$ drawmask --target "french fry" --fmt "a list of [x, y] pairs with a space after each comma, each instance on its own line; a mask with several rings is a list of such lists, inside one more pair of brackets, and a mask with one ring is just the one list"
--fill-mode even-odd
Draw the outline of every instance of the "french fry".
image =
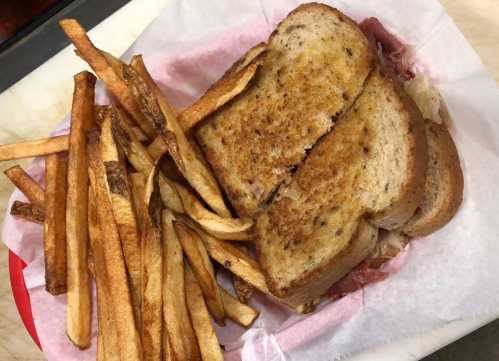
[[259, 62], [255, 62], [219, 80], [199, 99], [193, 104], [179, 114], [178, 119], [181, 126], [184, 131], [191, 129], [201, 121], [241, 93], [245, 90], [250, 82], [254, 77], [260, 64]]
[[99, 49], [99, 50], [106, 60], [107, 62], [118, 76], [123, 79], [123, 75], [122, 68], [125, 63], [118, 58], [107, 52], [103, 50]]
[[138, 141], [142, 143], [148, 142], [149, 139], [146, 134], [142, 131], [140, 127], [134, 126], [132, 126], [131, 129]]
[[181, 244], [182, 248], [188, 259], [193, 272], [195, 275], [203, 292], [209, 310], [214, 319], [219, 325], [223, 326], [224, 322], [225, 314], [220, 290], [216, 281], [215, 272], [205, 246], [203, 242], [197, 233], [184, 224], [179, 222], [175, 222], [174, 227], [178, 238]]
[[[245, 58], [245, 62], [242, 63], [225, 77], [223, 78], [207, 91], [205, 95], [178, 115], [178, 121], [185, 133], [207, 116], [215, 111], [246, 89], [249, 83], [254, 76], [260, 63], [258, 62], [250, 64], [256, 57], [266, 50], [266, 45], [262, 43], [258, 46], [252, 49], [252, 53]], [[142, 56], [136, 54], [132, 59], [130, 64], [140, 75], [152, 90], [157, 94], [162, 92], [152, 78], [147, 70], [143, 61]]]
[[44, 247], [46, 291], [54, 295], [58, 295], [67, 292], [67, 273], [66, 240], [66, 202], [67, 180], [67, 156], [63, 153], [56, 153], [47, 156], [45, 160], [45, 182], [46, 186], [45, 197]]
[[227, 218], [221, 217], [214, 213], [207, 210], [192, 192], [178, 183], [175, 183], [175, 187], [182, 201], [185, 212], [187, 214], [194, 220], [201, 225], [201, 227], [211, 234], [218, 238], [235, 241], [239, 240], [243, 241], [249, 239], [249, 231], [253, 225], [253, 221], [250, 219], [236, 218]]
[[109, 291], [109, 304], [113, 313], [118, 337], [118, 353], [121, 360], [142, 360], [142, 347], [138, 330], [136, 326], [127, 276], [125, 263], [120, 240], [118, 228], [113, 215], [111, 202], [108, 194], [106, 180], [106, 172], [101, 158], [97, 134], [92, 132], [88, 134], [88, 157], [90, 168], [90, 180], [95, 199], [97, 214], [101, 232], [105, 237], [105, 244], [103, 244], [103, 250], [105, 270], [108, 279]]
[[183, 217], [182, 220], [194, 229], [198, 233], [205, 244], [210, 257], [230, 271], [238, 276], [265, 294], [271, 294], [266, 283], [265, 278], [257, 262], [251, 257], [228, 242], [213, 237], [191, 221]]
[[164, 210], [162, 215], [163, 237], [163, 256], [165, 261], [163, 271], [164, 286], [163, 289], [163, 316], [167, 328], [168, 338], [171, 345], [174, 360], [191, 360], [189, 361], [201, 360], [201, 357], [195, 335], [189, 315], [186, 302], [183, 253], [173, 225], [174, 217], [170, 210]]
[[69, 147], [69, 135], [63, 135], [54, 137], [16, 143], [14, 144], [0, 145], [0, 161], [34, 157], [41, 156], [64, 151], [67, 151]]
[[168, 333], [166, 331], [166, 325], [163, 321], [163, 361], [174, 361], [172, 347], [171, 349], [171, 344], [168, 337]]
[[[131, 58], [130, 65], [146, 83], [153, 93], [157, 95], [163, 93], [148, 71], [141, 55], [136, 55]], [[160, 138], [159, 136], [156, 138]]]
[[100, 308], [98, 307], [97, 315], [98, 321], [98, 329], [97, 342], [96, 361], [106, 361], [106, 357], [105, 353], [104, 342], [103, 338], [101, 335], [103, 331], [102, 330], [102, 325], [101, 327], [102, 321], [102, 316]]
[[[88, 265], [89, 273], [91, 277], [91, 278], [95, 279], [95, 268], [94, 259], [92, 254], [90, 251], [88, 259]], [[90, 225], [89, 227], [89, 232], [90, 230]], [[88, 191], [90, 192], [90, 190]], [[88, 194], [90, 195], [90, 193]], [[90, 238], [90, 235], [89, 236]]]
[[79, 55], [86, 61], [99, 77], [106, 85], [109, 90], [123, 106], [126, 110], [134, 119], [138, 125], [151, 140], [156, 136], [153, 128], [147, 121], [141, 112], [137, 103], [124, 81], [114, 70], [100, 50], [95, 47], [90, 40], [87, 35], [84, 28], [74, 19], [64, 19], [59, 22], [61, 27], [78, 51]]
[[[178, 183], [172, 181], [160, 174], [159, 179], [159, 184], [163, 201], [167, 207], [178, 213], [186, 213], [190, 216], [210, 232], [220, 238], [234, 240], [246, 240], [249, 238], [248, 231], [254, 223], [249, 219], [224, 218], [206, 209], [198, 199], [189, 190]], [[154, 162], [143, 145], [134, 136], [125, 122], [121, 118], [117, 112], [113, 118], [112, 128], [114, 139], [124, 151], [129, 161], [134, 167], [138, 171], [147, 177], [150, 173], [154, 166]]]
[[[115, 104], [114, 107], [120, 109], [120, 113], [122, 117], [123, 121], [125, 121], [132, 132], [139, 142], [145, 142], [149, 141], [147, 135], [142, 131], [140, 127], [136, 126], [131, 118], [127, 114], [123, 108], [117, 104]], [[96, 107], [96, 122], [101, 126], [104, 120], [104, 119], [112, 110], [112, 106], [108, 105], [104, 106], [100, 105]]]
[[164, 127], [165, 121], [163, 114], [162, 114], [155, 96], [145, 80], [143, 80], [133, 67], [129, 65], [123, 64], [122, 69], [123, 78], [134, 97], [142, 113], [149, 123], [152, 124], [156, 131], [160, 130]]
[[[155, 115], [155, 127], [157, 132], [163, 139], [168, 148], [170, 154], [181, 172], [189, 183], [200, 195], [213, 210], [222, 217], [231, 217], [231, 214], [225, 204], [220, 190], [214, 176], [208, 168], [198, 157], [187, 138], [182, 128], [178, 122], [176, 113], [162, 92], [157, 87], [147, 88], [155, 98], [150, 101], [151, 110]], [[161, 120], [156, 109], [158, 105], [162, 115]], [[142, 79], [142, 84], [146, 86], [147, 82]], [[141, 62], [141, 60], [136, 60], [136, 62]], [[150, 99], [150, 94], [146, 96]]]
[[[169, 147], [170, 154], [181, 172], [189, 183], [198, 193], [209, 206], [219, 215], [223, 217], [231, 217], [231, 213], [226, 206], [221, 192], [217, 182], [211, 172], [198, 157], [177, 121], [174, 114], [164, 98], [160, 96], [159, 101], [160, 107], [167, 121], [168, 132], [164, 132], [160, 134], [174, 135], [175, 141], [175, 147], [178, 151], [179, 158], [175, 156], [175, 152]], [[170, 136], [164, 137], [165, 143], [169, 143]]]
[[[112, 127], [113, 135], [116, 142], [118, 143], [125, 153], [129, 161], [137, 171], [141, 172], [146, 177], [148, 177], [154, 167], [154, 162], [143, 145], [136, 138], [122, 118], [119, 112], [114, 113]], [[163, 201], [168, 208], [180, 213], [184, 212], [182, 202], [176, 190], [169, 180], [160, 175], [159, 180]]]
[[31, 204], [19, 201], [14, 201], [11, 207], [10, 213], [12, 216], [20, 218], [33, 223], [43, 224], [45, 218], [43, 209], [40, 208]]
[[158, 165], [161, 173], [168, 177], [171, 180], [176, 183], [186, 186], [188, 186], [187, 182], [183, 176], [178, 170], [177, 166], [173, 160], [169, 155], [165, 155], [159, 159], [159, 163]]
[[147, 152], [146, 148], [141, 143], [136, 137], [126, 119], [127, 119], [126, 114], [118, 107], [116, 107], [111, 110], [112, 116], [112, 130], [114, 139], [124, 152], [127, 158], [134, 168], [146, 177], [148, 177], [154, 165], [154, 161]]
[[211, 322], [210, 315], [207, 308], [200, 285], [190, 268], [186, 265], [185, 272], [185, 288], [187, 304], [190, 316], [197, 339], [201, 355], [203, 360], [218, 361], [223, 361], [224, 359], [221, 348]]
[[130, 185], [128, 181], [127, 171], [124, 162], [120, 158], [118, 149], [113, 137], [112, 130], [112, 122], [111, 113], [108, 112], [103, 121], [101, 129], [101, 155], [106, 172], [106, 179], [114, 217], [117, 224], [130, 281], [131, 291], [134, 309], [135, 318], [138, 324], [140, 324], [141, 310], [141, 289], [142, 277], [141, 254], [141, 243], [137, 223], [133, 206]]
[[144, 203], [145, 196], [144, 191], [146, 180], [143, 174], [139, 172], [129, 174], [129, 178], [131, 186], [133, 203], [136, 216], [138, 229], [140, 234], [144, 233], [143, 232], [144, 215], [145, 207], [145, 201]]
[[31, 203], [43, 209], [45, 206], [45, 192], [37, 182], [18, 165], [16, 165], [4, 171], [5, 174], [11, 181], [28, 199]]
[[67, 334], [70, 340], [79, 348], [85, 348], [90, 345], [91, 333], [91, 292], [88, 268], [88, 225], [87, 221], [88, 195], [88, 176], [85, 132], [94, 124], [94, 89], [96, 78], [90, 73], [85, 71], [75, 75], [75, 88], [71, 115], [70, 144], [68, 159], [67, 179], [66, 224], [67, 258], [67, 271], [68, 275], [67, 284]]
[[252, 296], [254, 292], [254, 287], [249, 284], [236, 275], [232, 275], [233, 286], [237, 296], [237, 297], [241, 303], [247, 304], [249, 300]]
[[152, 159], [156, 160], [158, 159], [164, 154], [168, 151], [168, 148], [162, 137], [158, 136], [151, 142], [147, 148], [147, 150]]
[[251, 325], [259, 315], [259, 312], [247, 305], [241, 302], [224, 289], [221, 289], [221, 292], [227, 317], [244, 327], [250, 327]]
[[[243, 280], [239, 277], [233, 274], [232, 276], [233, 286], [236, 293], [238, 299], [243, 303], [247, 304], [254, 292], [254, 287], [249, 284]], [[249, 253], [248, 252], [247, 248], [241, 245], [240, 246], [236, 246], [238, 249], [245, 253]]]
[[142, 236], [143, 292], [142, 296], [143, 300], [142, 309], [142, 325], [141, 329], [144, 352], [144, 360], [160, 360], [162, 355], [162, 332], [163, 292], [162, 294], [163, 280], [163, 265], [161, 229], [162, 230], [161, 212], [163, 208], [157, 183], [158, 179], [157, 168], [153, 168], [147, 180], [146, 187], [144, 193], [144, 230]]
[[[115, 318], [111, 308], [110, 299], [109, 281], [107, 276], [104, 253], [105, 241], [106, 240], [102, 233], [97, 212], [94, 194], [92, 190], [89, 194], [88, 216], [89, 234], [89, 241], [92, 252], [94, 268], [93, 272], [97, 290], [98, 324], [98, 335], [97, 360], [114, 361], [119, 361], [118, 338], [115, 322]], [[95, 184], [96, 182], [94, 173], [90, 171], [91, 183]]]

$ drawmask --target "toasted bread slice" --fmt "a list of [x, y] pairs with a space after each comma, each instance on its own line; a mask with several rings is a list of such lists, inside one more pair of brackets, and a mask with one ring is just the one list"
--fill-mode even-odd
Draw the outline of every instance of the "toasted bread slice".
[[[280, 184], [289, 177], [295, 167], [303, 161], [307, 151], [313, 147], [317, 140], [329, 131], [337, 118], [350, 107], [363, 88], [365, 81], [373, 66], [374, 56], [367, 39], [354, 22], [338, 11], [328, 6], [314, 3], [300, 6], [284, 19], [270, 37], [264, 53], [262, 45], [251, 50], [238, 64], [244, 64], [256, 54], [262, 58], [262, 63], [254, 79], [245, 92], [231, 101], [200, 124], [196, 132], [197, 138], [215, 174], [240, 217], [251, 216], [265, 205]], [[236, 64], [229, 72], [237, 68]]]
[[[393, 229], [406, 223], [422, 200], [427, 159], [423, 120], [415, 105], [406, 95], [398, 82], [377, 68], [369, 77], [364, 91], [349, 111], [338, 121], [333, 130], [318, 143], [299, 167], [291, 182], [281, 187], [273, 202], [257, 218], [254, 233], [258, 256], [270, 289], [277, 297], [290, 299], [290, 303], [311, 301], [318, 295], [324, 294], [331, 285], [342, 277], [367, 256], [375, 244], [375, 236], [369, 241], [359, 242], [359, 227], [365, 228], [365, 218], [378, 225]], [[363, 247], [357, 248], [353, 247], [358, 241]]]
[[463, 199], [463, 193], [464, 181], [457, 150], [450, 134], [444, 125], [440, 125], [431, 121], [426, 121], [426, 134], [429, 154], [424, 196], [422, 202], [411, 219], [403, 229], [405, 233], [413, 237], [425, 236], [436, 231], [444, 226], [450, 221], [457, 211]]

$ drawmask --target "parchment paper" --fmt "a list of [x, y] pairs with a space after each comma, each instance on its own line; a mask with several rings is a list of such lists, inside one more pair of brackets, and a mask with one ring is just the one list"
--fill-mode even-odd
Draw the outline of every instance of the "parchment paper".
[[[499, 209], [499, 194], [496, 189], [499, 176], [499, 90], [474, 51], [436, 0], [334, 0], [326, 2], [357, 20], [370, 16], [377, 16], [387, 28], [414, 47], [417, 59], [417, 68], [427, 74], [442, 93], [453, 120], [451, 131], [459, 150], [465, 178], [465, 197], [460, 211], [448, 226], [431, 236], [413, 241], [411, 247], [385, 267], [393, 275], [382, 282], [367, 287], [334, 303], [325, 303], [313, 314], [306, 317], [298, 316], [260, 296], [254, 297], [251, 304], [262, 309], [262, 315], [252, 328], [243, 334], [244, 330], [232, 324], [218, 332], [227, 349], [226, 358], [234, 361], [242, 355], [243, 360], [333, 360], [380, 344], [426, 332], [452, 321], [498, 312], [499, 304], [499, 233], [497, 228]], [[177, 107], [181, 108], [191, 103], [241, 55], [251, 46], [265, 39], [280, 19], [301, 2], [292, 0], [252, 1], [219, 0], [215, 2], [188, 0], [172, 0], [123, 57], [128, 60], [132, 54], [143, 53], [147, 66]], [[24, 273], [31, 298], [36, 328], [48, 361], [92, 360], [95, 356], [95, 340], [90, 350], [80, 351], [71, 346], [65, 336], [65, 296], [55, 298], [44, 292], [42, 238], [42, 228], [6, 216], [2, 240], [29, 264]], [[34, 176], [43, 178], [43, 163], [36, 160], [30, 171]], [[23, 199], [17, 190], [10, 199]], [[221, 275], [221, 282], [226, 285], [225, 275]], [[98, 98], [103, 99], [102, 90]]]

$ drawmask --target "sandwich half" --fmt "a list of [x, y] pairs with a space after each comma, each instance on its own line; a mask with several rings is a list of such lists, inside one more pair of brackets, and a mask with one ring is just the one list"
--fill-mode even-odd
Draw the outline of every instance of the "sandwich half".
[[[319, 139], [330, 131], [336, 120], [348, 109], [363, 90], [365, 82], [373, 67], [375, 57], [370, 49], [369, 42], [355, 22], [336, 10], [326, 5], [313, 3], [300, 6], [281, 22], [269, 38], [265, 52], [257, 56], [261, 65], [252, 83], [245, 92], [220, 109], [199, 126], [196, 132], [197, 139], [207, 160], [239, 216], [249, 217], [264, 209], [280, 185], [287, 180]], [[254, 52], [250, 51], [245, 58], [251, 58]], [[237, 63], [245, 63], [244, 57]]]
[[363, 92], [346, 114], [339, 119], [332, 132], [325, 136], [311, 151], [290, 182], [282, 186], [269, 206], [257, 216], [254, 234], [259, 260], [266, 277], [269, 288], [276, 296], [295, 306], [318, 302], [331, 285], [343, 277], [370, 254], [376, 245], [377, 226], [387, 229], [395, 229], [404, 225], [420, 204], [424, 191], [427, 150], [423, 119], [414, 103], [404, 92], [398, 81], [380, 69], [376, 69], [369, 77]]

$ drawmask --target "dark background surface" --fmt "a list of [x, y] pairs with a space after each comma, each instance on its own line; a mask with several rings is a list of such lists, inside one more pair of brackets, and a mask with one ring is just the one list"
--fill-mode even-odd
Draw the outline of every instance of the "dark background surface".
[[77, 18], [85, 28], [89, 30], [127, 3], [130, 0], [63, 0], [28, 24], [23, 27], [14, 37], [0, 45], [0, 93], [30, 72], [68, 45], [69, 41], [58, 26], [58, 21], [63, 18], [72, 17]]
[[478, 330], [462, 339], [423, 359], [423, 361], [499, 361], [499, 320], [498, 320]]

